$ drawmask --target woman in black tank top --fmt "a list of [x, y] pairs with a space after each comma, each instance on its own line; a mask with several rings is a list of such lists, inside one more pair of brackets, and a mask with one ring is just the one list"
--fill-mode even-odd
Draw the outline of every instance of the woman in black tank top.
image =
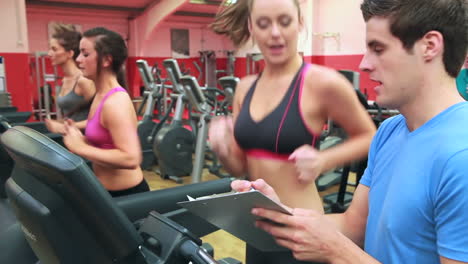
[[[236, 177], [245, 177], [252, 181], [262, 179], [274, 188], [283, 204], [293, 208], [306, 208], [319, 215], [323, 214], [323, 207], [315, 185], [315, 180], [319, 174], [343, 164], [366, 157], [375, 129], [371, 118], [360, 104], [350, 83], [336, 71], [321, 66], [304, 63], [297, 49], [299, 33], [303, 27], [303, 20], [298, 0], [239, 0], [233, 4], [224, 1], [227, 6], [218, 13], [212, 26], [216, 33], [226, 35], [240, 48], [251, 36], [263, 55], [265, 66], [260, 76], [248, 76], [239, 81], [234, 99], [232, 117], [221, 117], [211, 121], [209, 135], [211, 147], [218, 155], [226, 170]], [[276, 236], [281, 245], [293, 250], [277, 252], [261, 252], [252, 245], [247, 245], [246, 264], [279, 264], [302, 263], [309, 261], [328, 262], [328, 257], [325, 251], [321, 254], [300, 254], [300, 260], [294, 258], [295, 254], [309, 250], [307, 240], [297, 244], [294, 235], [299, 233], [300, 229], [286, 226], [281, 230], [286, 232]], [[329, 118], [342, 127], [349, 136], [346, 142], [324, 151], [320, 151], [316, 148], [323, 126]], [[322, 241], [325, 247], [331, 246]], [[251, 186], [247, 181], [241, 183]]]
[[[80, 129], [84, 129], [86, 125], [90, 104], [95, 93], [95, 88], [93, 82], [83, 77], [82, 74], [75, 61], [79, 54], [79, 45], [81, 38], [81, 33], [78, 32], [73, 25], [57, 24], [54, 27], [54, 33], [49, 42], [49, 49], [48, 54], [53, 65], [59, 66], [63, 72], [62, 86], [56, 100], [59, 106], [58, 113], [60, 113], [63, 119], [68, 118], [74, 120]], [[56, 120], [46, 119], [46, 125], [50, 132], [65, 134], [64, 127], [61, 119]]]

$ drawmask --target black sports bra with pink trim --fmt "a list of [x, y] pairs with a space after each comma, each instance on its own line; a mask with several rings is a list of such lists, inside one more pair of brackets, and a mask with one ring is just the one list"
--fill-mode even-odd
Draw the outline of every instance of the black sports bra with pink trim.
[[315, 147], [318, 142], [318, 136], [313, 134], [310, 128], [305, 124], [303, 115], [300, 109], [300, 100], [304, 83], [304, 76], [311, 64], [304, 63], [296, 74], [288, 90], [279, 105], [275, 109], [259, 122], [255, 122], [250, 115], [250, 106], [252, 97], [255, 90], [258, 79], [254, 82], [245, 96], [242, 106], [234, 127], [234, 136], [239, 146], [245, 151], [247, 155], [262, 158], [266, 158], [286, 160], [293, 151], [304, 144], [309, 144]]

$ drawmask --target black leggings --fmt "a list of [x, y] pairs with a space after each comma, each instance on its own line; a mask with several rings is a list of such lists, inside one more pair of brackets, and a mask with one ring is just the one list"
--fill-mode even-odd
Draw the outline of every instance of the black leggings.
[[108, 190], [112, 197], [126, 196], [127, 195], [139, 193], [143, 192], [150, 191], [149, 185], [148, 184], [144, 178], [139, 184], [133, 187], [127, 189], [115, 191], [112, 191]]
[[264, 252], [257, 249], [247, 244], [246, 247], [246, 264], [309, 264], [314, 263], [319, 264], [315, 262], [309, 262], [299, 261], [294, 258], [291, 251], [269, 252]]

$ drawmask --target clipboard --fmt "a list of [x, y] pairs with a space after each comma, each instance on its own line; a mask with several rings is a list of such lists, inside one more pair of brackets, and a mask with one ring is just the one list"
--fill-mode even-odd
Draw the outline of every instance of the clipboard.
[[255, 220], [261, 219], [250, 212], [254, 208], [263, 208], [277, 211], [291, 215], [287, 209], [256, 190], [245, 192], [235, 192], [223, 194], [217, 194], [207, 197], [203, 197], [190, 201], [178, 202], [177, 204], [219, 228], [226, 231], [261, 251], [287, 251], [289, 250], [277, 244], [274, 239], [270, 234], [255, 226]]

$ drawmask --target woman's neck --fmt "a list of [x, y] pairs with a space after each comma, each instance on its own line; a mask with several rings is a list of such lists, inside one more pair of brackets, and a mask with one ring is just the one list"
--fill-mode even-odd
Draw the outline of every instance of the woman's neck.
[[74, 78], [82, 74], [78, 67], [76, 65], [72, 60], [69, 60], [63, 64], [62, 67], [62, 68], [64, 75], [65, 78]]
[[114, 73], [107, 71], [103, 71], [95, 81], [97, 93], [104, 94], [105, 94], [112, 89], [116, 87], [122, 86], [118, 83], [116, 75]]
[[276, 64], [266, 63], [262, 75], [270, 77], [278, 76], [282, 76], [286, 73], [295, 73], [303, 63], [303, 60], [299, 54], [297, 52], [296, 56], [295, 56], [288, 60], [284, 63], [280, 64]]

